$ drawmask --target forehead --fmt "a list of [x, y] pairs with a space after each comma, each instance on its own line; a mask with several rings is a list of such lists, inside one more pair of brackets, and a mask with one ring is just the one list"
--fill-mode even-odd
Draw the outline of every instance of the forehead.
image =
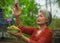
[[41, 12], [40, 13], [39, 11], [38, 16], [42, 16], [46, 18], [47, 18], [45, 13]]
[[42, 12], [38, 12], [38, 17], [40, 15], [44, 15], [44, 13]]

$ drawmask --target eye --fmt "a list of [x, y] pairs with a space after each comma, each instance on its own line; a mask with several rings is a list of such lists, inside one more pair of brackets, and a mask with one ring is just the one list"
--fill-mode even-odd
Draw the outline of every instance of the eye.
[[39, 15], [39, 17], [42, 17], [42, 15]]

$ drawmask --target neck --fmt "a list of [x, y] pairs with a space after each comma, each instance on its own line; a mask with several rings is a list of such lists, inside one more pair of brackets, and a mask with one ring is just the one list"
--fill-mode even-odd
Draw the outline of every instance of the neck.
[[40, 30], [42, 30], [46, 28], [47, 27], [44, 23], [44, 25], [40, 25]]

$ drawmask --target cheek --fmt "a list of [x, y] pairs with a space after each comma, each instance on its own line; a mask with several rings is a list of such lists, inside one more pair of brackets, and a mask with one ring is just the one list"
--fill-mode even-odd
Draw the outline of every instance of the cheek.
[[46, 23], [46, 19], [44, 18], [42, 18], [41, 21], [42, 23]]
[[46, 22], [45, 18], [38, 18], [37, 21], [38, 24], [45, 24]]

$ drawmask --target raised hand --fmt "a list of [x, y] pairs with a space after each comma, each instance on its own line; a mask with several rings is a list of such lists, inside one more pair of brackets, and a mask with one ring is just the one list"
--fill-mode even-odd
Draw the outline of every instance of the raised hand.
[[22, 12], [20, 8], [19, 7], [18, 3], [16, 3], [15, 6], [14, 10], [13, 8], [14, 14], [15, 16], [19, 16], [21, 13]]

